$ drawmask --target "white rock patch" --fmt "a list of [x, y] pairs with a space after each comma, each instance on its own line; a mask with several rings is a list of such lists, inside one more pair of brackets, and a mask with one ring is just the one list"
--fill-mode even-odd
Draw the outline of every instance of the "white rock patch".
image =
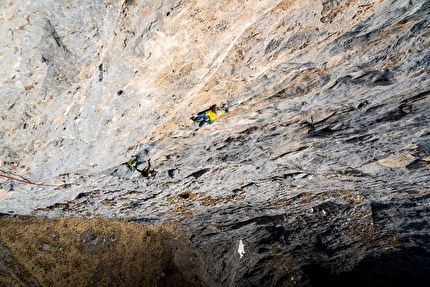
[[243, 242], [242, 241], [241, 239], [239, 242], [238, 254], [239, 252], [240, 258], [242, 258], [244, 253], [245, 253], [244, 246]]

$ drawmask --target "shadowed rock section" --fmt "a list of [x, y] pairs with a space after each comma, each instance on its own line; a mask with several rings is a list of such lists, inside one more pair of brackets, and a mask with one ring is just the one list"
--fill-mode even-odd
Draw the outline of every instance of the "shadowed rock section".
[[[0, 13], [6, 41], [1, 48], [3, 68], [0, 72], [2, 83], [0, 150], [2, 175], [59, 186], [53, 187], [36, 186], [1, 178], [0, 212], [56, 219], [60, 216], [126, 220], [143, 225], [176, 224], [185, 234], [175, 267], [187, 283], [205, 286], [301, 286], [344, 285], [426, 286], [428, 280], [430, 205], [430, 111], [430, 3], [424, 0], [398, 1], [139, 1], [116, 2], [89, 0], [78, 4], [9, 2]], [[213, 124], [199, 128], [189, 119], [191, 114], [222, 102], [229, 103], [230, 112], [219, 117]], [[151, 180], [121, 165], [133, 155], [139, 155], [138, 169], [143, 170], [149, 158], [158, 173]], [[4, 243], [14, 259], [19, 256]], [[102, 266], [92, 274], [105, 274]], [[239, 242], [245, 247], [239, 255]]]

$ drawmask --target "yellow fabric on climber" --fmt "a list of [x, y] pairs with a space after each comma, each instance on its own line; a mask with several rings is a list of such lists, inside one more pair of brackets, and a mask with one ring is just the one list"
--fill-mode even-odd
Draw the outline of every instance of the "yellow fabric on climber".
[[212, 111], [213, 110], [208, 110], [207, 112], [206, 110], [206, 114], [210, 119], [210, 121], [213, 121], [222, 114], [226, 113], [225, 112], [225, 110], [222, 110], [221, 114], [218, 114]]

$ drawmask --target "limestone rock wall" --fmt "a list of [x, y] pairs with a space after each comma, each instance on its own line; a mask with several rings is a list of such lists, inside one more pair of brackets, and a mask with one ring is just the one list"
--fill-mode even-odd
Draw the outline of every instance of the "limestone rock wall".
[[[67, 187], [49, 188], [4, 180], [0, 211], [4, 213], [28, 214], [47, 217], [76, 216], [126, 219], [140, 224], [178, 223], [193, 244], [177, 256], [176, 268], [204, 285], [217, 286], [318, 286], [319, 282], [342, 286], [345, 282], [355, 282], [359, 286], [375, 283], [408, 286], [412, 277], [418, 287], [428, 283], [430, 203], [429, 81], [430, 77], [430, 5], [428, 1], [187, 1], [137, 1], [78, 3], [74, 5], [47, 2], [43, 4], [9, 2], [2, 11], [2, 63], [7, 63], [2, 71], [2, 171], [31, 180], [45, 180], [51, 184], [78, 183]], [[200, 129], [189, 119], [190, 114], [221, 102], [229, 102], [231, 112]], [[151, 159], [158, 172], [155, 178], [147, 179], [119, 165], [137, 152]]]
[[[213, 103], [225, 101], [238, 105], [236, 109], [246, 120], [254, 107], [246, 106], [247, 100], [260, 103], [275, 94], [286, 99], [301, 98], [300, 112], [292, 108], [292, 102], [283, 101], [292, 111], [286, 117], [312, 117], [309, 122], [320, 120], [340, 107], [334, 102], [348, 100], [341, 104], [364, 107], [406, 92], [417, 94], [425, 92], [428, 67], [427, 44], [427, 2], [373, 2], [352, 1], [306, 2], [283, 1], [276, 3], [270, 1], [240, 2], [149, 2], [127, 1], [123, 3], [96, 1], [78, 2], [74, 4], [44, 1], [38, 2], [8, 2], [3, 6], [2, 91], [2, 161], [4, 169], [28, 175], [36, 181], [79, 170], [97, 172], [126, 160], [125, 152], [136, 144], [160, 137], [166, 132], [189, 131], [189, 114]], [[243, 121], [239, 125], [245, 127], [251, 123]], [[364, 82], [367, 86], [358, 88]]]

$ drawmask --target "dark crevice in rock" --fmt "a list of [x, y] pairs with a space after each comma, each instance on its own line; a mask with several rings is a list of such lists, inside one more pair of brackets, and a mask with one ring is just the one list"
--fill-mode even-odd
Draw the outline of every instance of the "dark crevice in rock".
[[208, 169], [204, 169], [193, 173], [188, 176], [187, 177], [187, 178], [191, 177], [195, 177], [193, 178], [197, 179], [202, 176], [207, 172], [210, 170]]
[[103, 81], [103, 64], [101, 64], [98, 66], [99, 76], [98, 81], [101, 82]]

